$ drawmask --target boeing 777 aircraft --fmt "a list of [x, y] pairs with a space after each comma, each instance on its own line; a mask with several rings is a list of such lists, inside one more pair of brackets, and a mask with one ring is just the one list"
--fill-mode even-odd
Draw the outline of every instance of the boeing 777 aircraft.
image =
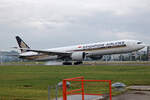
[[46, 49], [40, 50], [32, 49], [18, 36], [16, 36], [16, 39], [18, 43], [19, 47], [19, 48], [21, 51], [20, 55], [19, 53], [19, 58], [25, 59], [38, 61], [42, 61], [61, 60], [65, 66], [65, 64], [70, 64], [70, 61], [74, 61], [74, 64], [81, 64], [85, 57], [88, 57], [94, 60], [96, 59], [100, 59], [104, 56], [102, 55], [118, 54], [123, 53], [127, 53], [139, 50], [145, 47], [145, 45], [143, 42], [136, 40], [122, 40], [106, 42], [101, 42], [88, 44], [84, 44], [72, 46], [62, 47], [58, 48]]

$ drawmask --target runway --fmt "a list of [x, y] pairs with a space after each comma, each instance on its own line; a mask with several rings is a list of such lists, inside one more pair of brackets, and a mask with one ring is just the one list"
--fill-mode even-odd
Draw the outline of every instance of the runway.
[[[121, 65], [126, 66], [124, 65], [131, 66], [150, 66], [150, 61], [83, 61], [83, 64], [80, 64], [80, 66], [92, 65], [93, 66], [101, 65], [102, 66], [109, 65], [112, 66], [110, 65], [115, 66], [123, 66]], [[31, 66], [36, 66], [34, 65], [38, 66], [42, 66], [40, 65], [47, 66], [57, 66], [55, 65], [60, 66], [62, 65], [61, 62], [57, 62], [55, 61], [53, 62], [41, 62], [43, 63], [39, 62], [23, 62], [22, 64], [22, 62], [4, 63], [0, 64], [0, 66], [2, 66], [9, 65], [7, 66], [11, 65], [9, 66], [14, 65], [18, 66], [22, 65]], [[73, 66], [71, 65], [66, 65], [69, 66]], [[79, 65], [74, 65], [77, 66]]]

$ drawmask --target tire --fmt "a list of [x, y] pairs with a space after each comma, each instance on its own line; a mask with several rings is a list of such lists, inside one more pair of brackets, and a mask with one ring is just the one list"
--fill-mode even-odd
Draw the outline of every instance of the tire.
[[74, 65], [78, 65], [84, 63], [81, 61], [76, 61], [78, 62], [74, 62]]
[[72, 65], [72, 62], [63, 62], [63, 65]]

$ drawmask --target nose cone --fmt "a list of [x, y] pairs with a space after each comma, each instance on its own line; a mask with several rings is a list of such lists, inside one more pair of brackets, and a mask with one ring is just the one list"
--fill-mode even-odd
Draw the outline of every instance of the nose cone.
[[142, 49], [146, 47], [146, 45], [145, 44], [141, 44], [140, 47]]
[[137, 47], [140, 49], [144, 49], [142, 48], [146, 47], [146, 44], [145, 44], [141, 42], [137, 42]]

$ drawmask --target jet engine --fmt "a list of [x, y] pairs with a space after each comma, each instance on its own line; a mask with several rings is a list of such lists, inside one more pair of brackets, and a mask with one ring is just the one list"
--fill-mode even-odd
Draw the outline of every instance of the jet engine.
[[75, 61], [80, 61], [84, 60], [85, 56], [85, 52], [74, 52], [73, 54], [72, 52], [71, 59]]

